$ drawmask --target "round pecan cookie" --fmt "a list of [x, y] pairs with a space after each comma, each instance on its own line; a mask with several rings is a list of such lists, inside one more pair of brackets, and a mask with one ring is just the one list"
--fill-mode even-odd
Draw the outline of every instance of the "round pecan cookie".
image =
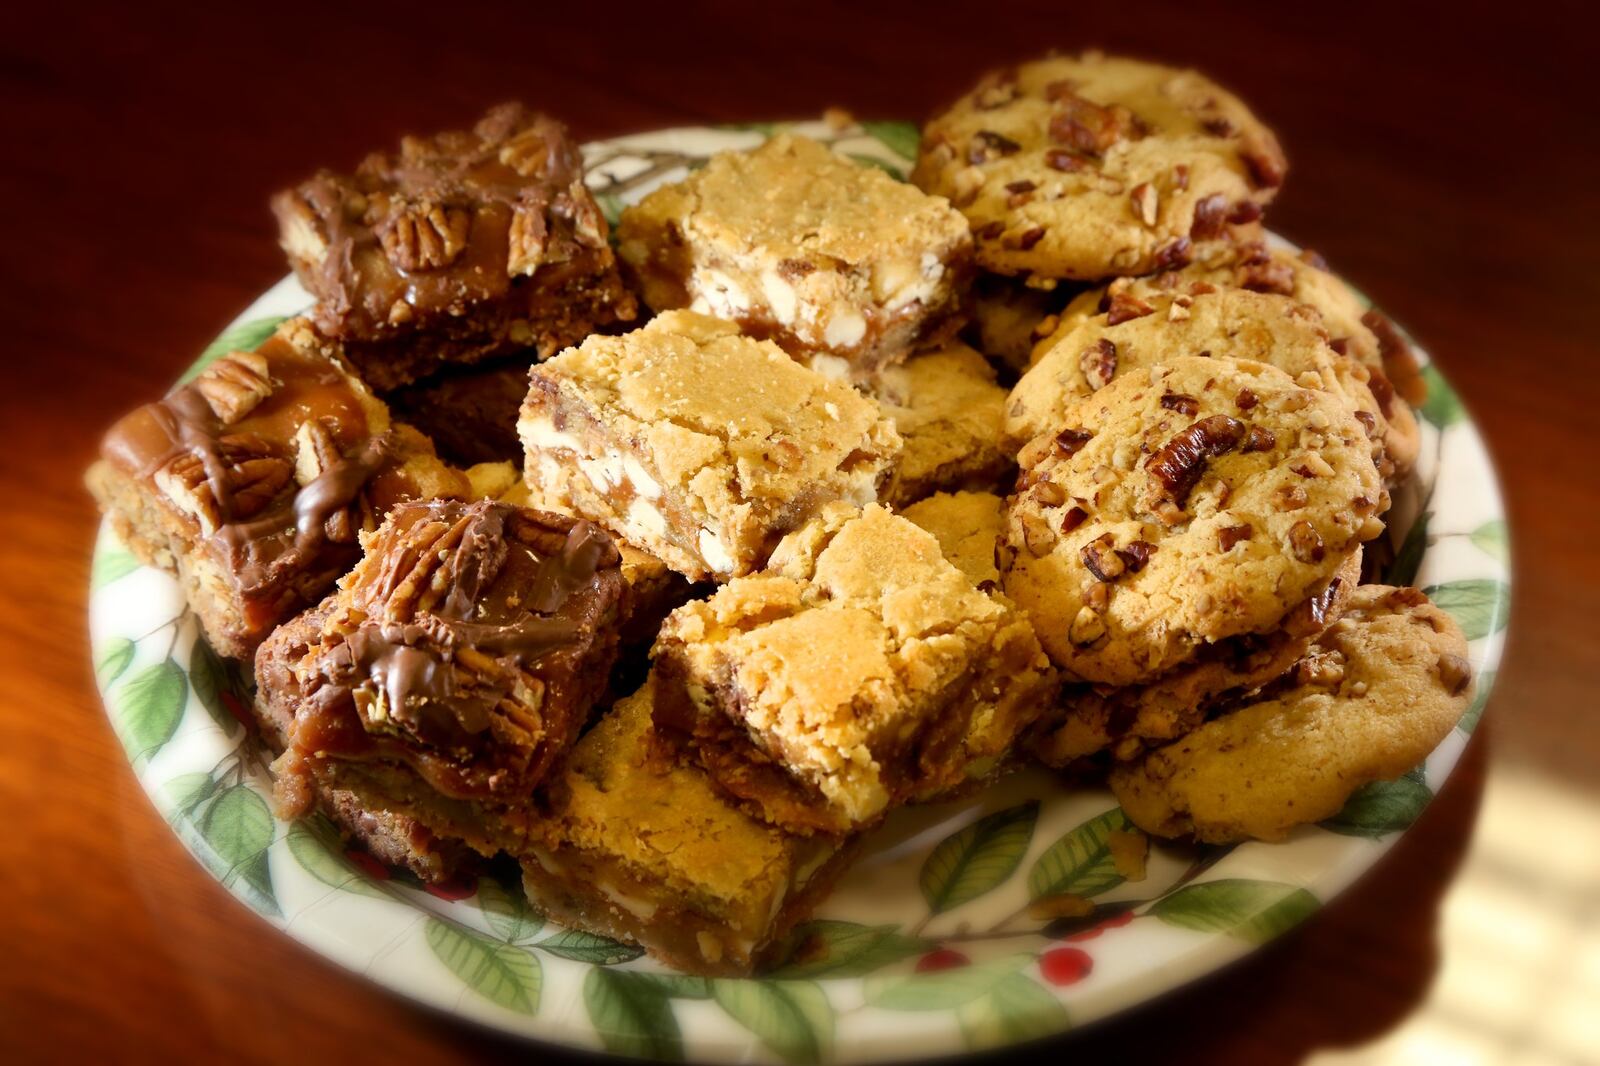
[[1068, 406], [1125, 373], [1160, 364], [1180, 355], [1203, 355], [1259, 361], [1278, 367], [1309, 387], [1322, 387], [1346, 397], [1373, 440], [1375, 459], [1385, 480], [1395, 480], [1414, 465], [1420, 439], [1416, 421], [1378, 373], [1331, 348], [1322, 317], [1314, 308], [1286, 296], [1233, 288], [1214, 288], [1193, 294], [1177, 290], [1145, 289], [1133, 296], [1118, 283], [1107, 290], [1105, 311], [1089, 316], [1074, 315], [1039, 349], [1037, 361], [1019, 381], [1007, 401], [1006, 434], [1013, 441], [1027, 441], [1057, 422]]
[[1167, 837], [1189, 835], [1218, 844], [1245, 839], [1281, 840], [1294, 826], [1334, 816], [1357, 788], [1369, 782], [1396, 778], [1416, 767], [1451, 730], [1470, 701], [1472, 681], [1466, 641], [1454, 621], [1416, 589], [1370, 585], [1358, 588], [1347, 614], [1329, 628], [1281, 685], [1211, 720], [1178, 741], [1111, 771], [1110, 786], [1130, 819], [1146, 832]]
[[986, 75], [974, 89], [926, 125], [913, 180], [926, 191], [946, 196], [972, 223], [980, 266], [998, 273], [1087, 280], [1153, 272], [1187, 263], [1193, 244], [1219, 236], [1227, 225], [1255, 221], [1284, 178], [1287, 163], [1274, 136], [1241, 101], [1198, 73], [1087, 52], [1077, 57], [1050, 57]]
[[1078, 680], [1111, 685], [1148, 684], [1221, 640], [1276, 631], [1297, 607], [1322, 591], [1363, 542], [1379, 535], [1388, 501], [1364, 429], [1343, 397], [1323, 389], [1302, 387], [1280, 369], [1259, 362], [1186, 356], [1156, 367], [1131, 371], [1067, 408], [1058, 424], [1029, 442], [1018, 458], [1023, 470], [1010, 503], [1003, 552], [1004, 590], [1029, 613], [1052, 660]]

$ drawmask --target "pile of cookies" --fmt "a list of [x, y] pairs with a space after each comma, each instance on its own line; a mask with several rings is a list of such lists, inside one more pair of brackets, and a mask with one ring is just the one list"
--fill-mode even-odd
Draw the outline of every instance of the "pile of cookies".
[[275, 198], [285, 252], [316, 305], [253, 351], [233, 352], [111, 429], [89, 481], [120, 535], [146, 562], [173, 570], [211, 646], [254, 667], [259, 729], [274, 752], [279, 814], [325, 813], [377, 857], [441, 881], [503, 854], [520, 863], [530, 900], [565, 924], [633, 942], [694, 973], [743, 973], [767, 963], [848, 863], [862, 835], [898, 806], [963, 795], [1029, 762], [1108, 782], [1132, 821], [1149, 834], [1214, 841], [1273, 838], [1336, 812], [1357, 786], [1408, 772], [1450, 731], [1471, 695], [1465, 640], [1419, 591], [1363, 583], [1363, 551], [1384, 533], [1391, 492], [1415, 467], [1419, 376], [1404, 342], [1316, 259], [1269, 245], [1260, 221], [1287, 173], [1276, 139], [1236, 98], [1197, 73], [1087, 53], [1042, 59], [990, 75], [926, 126], [910, 183], [786, 132], [749, 151], [724, 153], [627, 209], [611, 234], [561, 124], [509, 104], [468, 130], [406, 140], [346, 175], [324, 172]]

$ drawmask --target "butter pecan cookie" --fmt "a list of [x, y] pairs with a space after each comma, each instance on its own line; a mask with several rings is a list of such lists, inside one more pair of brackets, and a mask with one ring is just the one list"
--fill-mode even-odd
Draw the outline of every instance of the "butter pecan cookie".
[[1131, 821], [1149, 833], [1167, 837], [1189, 835], [1214, 844], [1245, 839], [1281, 840], [1294, 826], [1334, 816], [1357, 788], [1369, 782], [1396, 778], [1417, 766], [1454, 726], [1470, 701], [1472, 680], [1466, 641], [1454, 621], [1416, 589], [1369, 585], [1357, 589], [1350, 610], [1321, 637], [1280, 686], [1208, 722], [1176, 742], [1111, 771], [1110, 786]]
[[1194, 244], [1220, 236], [1227, 225], [1254, 222], [1284, 180], [1287, 163], [1274, 135], [1238, 99], [1198, 73], [1087, 52], [1076, 57], [1050, 57], [988, 74], [975, 88], [926, 125], [913, 180], [925, 190], [947, 197], [972, 223], [980, 266], [1001, 274], [1089, 280], [1168, 269], [1187, 262]]
[[1104, 312], [1070, 318], [1039, 348], [1037, 362], [1017, 383], [1008, 399], [1006, 433], [1014, 441], [1025, 441], [1057, 423], [1068, 406], [1125, 373], [1167, 362], [1174, 357], [1206, 355], [1263, 362], [1283, 370], [1305, 386], [1329, 390], [1347, 399], [1371, 438], [1380, 473], [1391, 482], [1414, 465], [1419, 438], [1416, 423], [1381, 375], [1332, 348], [1322, 316], [1311, 306], [1282, 295], [1221, 287], [1191, 294], [1181, 291], [1140, 288], [1138, 296], [1114, 284], [1107, 292]]
[[1018, 458], [1022, 468], [1001, 548], [1004, 590], [1029, 613], [1052, 660], [1077, 680], [1110, 685], [1147, 684], [1225, 639], [1276, 632], [1302, 603], [1321, 594], [1363, 542], [1379, 535], [1388, 503], [1365, 430], [1342, 395], [1300, 385], [1281, 370], [1259, 362], [1190, 356], [1120, 375], [1109, 386], [1068, 406], [1057, 426], [1030, 441]]

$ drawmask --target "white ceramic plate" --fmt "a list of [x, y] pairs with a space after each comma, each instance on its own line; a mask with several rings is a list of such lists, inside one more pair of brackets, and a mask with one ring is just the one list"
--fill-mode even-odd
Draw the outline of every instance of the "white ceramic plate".
[[[1493, 683], [1508, 608], [1507, 525], [1483, 443], [1445, 380], [1431, 366], [1417, 479], [1398, 493], [1390, 527], [1399, 553], [1390, 580], [1418, 584], [1458, 619], [1469, 637], [1479, 678], [1478, 697], [1458, 727], [1412, 776], [1363, 789], [1337, 819], [1298, 830], [1287, 842], [1206, 849], [1157, 846], [1143, 882], [1125, 883], [1110, 863], [1104, 838], [1122, 817], [1107, 791], [1066, 788], [1044, 773], [1023, 773], [966, 802], [902, 811], [873, 835], [860, 860], [807, 928], [808, 958], [759, 979], [708, 980], [671, 974], [625, 945], [561, 929], [527, 909], [517, 886], [487, 878], [454, 891], [429, 890], [343, 851], [327, 822], [281, 823], [269, 813], [270, 780], [260, 751], [240, 723], [249, 682], [203, 643], [171, 577], [139, 565], [107, 530], [95, 548], [90, 635], [107, 712], [151, 800], [198, 860], [246, 906], [323, 956], [419, 1001], [510, 1033], [644, 1058], [799, 1062], [915, 1058], [1026, 1041], [1122, 1011], [1227, 964], [1306, 918], [1375, 862], [1411, 824], [1456, 762]], [[753, 147], [775, 127], [677, 129], [589, 145], [590, 181], [609, 215], [721, 149]], [[871, 122], [842, 132], [807, 123], [799, 130], [830, 141], [838, 151], [902, 175], [917, 140], [914, 126]], [[311, 300], [288, 278], [257, 300], [200, 358], [254, 345]], [[1098, 911], [1087, 919], [1044, 926], [1025, 914], [1031, 898], [1067, 892], [1093, 899]]]

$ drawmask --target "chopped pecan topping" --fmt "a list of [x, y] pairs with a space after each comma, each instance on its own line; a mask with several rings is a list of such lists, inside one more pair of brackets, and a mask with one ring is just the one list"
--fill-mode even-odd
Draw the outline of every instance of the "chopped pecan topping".
[[1276, 446], [1276, 438], [1274, 433], [1261, 427], [1252, 425], [1245, 436], [1240, 450], [1244, 452], [1256, 452], [1270, 450]]
[[1013, 193], [1021, 193], [1032, 192], [1037, 188], [1036, 183], [1030, 180], [1019, 180], [1007, 183], [1004, 187], [1007, 191]]
[[195, 387], [222, 425], [235, 424], [272, 393], [274, 388], [265, 357], [255, 352], [236, 351], [229, 353], [206, 368], [194, 382]]
[[1190, 231], [1190, 236], [1197, 240], [1206, 240], [1221, 237], [1226, 219], [1227, 203], [1225, 196], [1219, 193], [1204, 197], [1196, 203]]
[[1153, 313], [1153, 307], [1138, 298], [1124, 292], [1119, 292], [1111, 295], [1106, 311], [1107, 325], [1114, 326]]
[[1213, 415], [1192, 424], [1169, 439], [1147, 462], [1146, 467], [1162, 486], [1168, 499], [1179, 507], [1184, 506], [1190, 493], [1203, 475], [1207, 461], [1232, 451], [1244, 437], [1246, 426], [1241, 422], [1225, 415]]
[[1158, 270], [1175, 270], [1187, 265], [1192, 261], [1192, 242], [1188, 236], [1176, 238], [1159, 248], [1155, 254], [1155, 265]]
[[1296, 559], [1304, 563], [1320, 562], [1325, 557], [1325, 546], [1319, 533], [1309, 522], [1302, 520], [1291, 526], [1288, 534], [1291, 548]]
[[1069, 173], [1082, 170], [1085, 164], [1081, 157], [1065, 149], [1051, 149], [1045, 152], [1044, 160], [1046, 165], [1053, 170]]
[[1125, 565], [1127, 572], [1136, 573], [1143, 569], [1150, 557], [1157, 549], [1155, 545], [1145, 541], [1140, 540], [1131, 542], [1126, 548], [1120, 549], [1116, 553]]
[[1030, 509], [1021, 509], [1016, 513], [1025, 547], [1034, 557], [1041, 557], [1050, 553], [1058, 538], [1044, 514]]
[[1059, 506], [1066, 501], [1066, 493], [1061, 487], [1053, 482], [1042, 481], [1032, 489], [1034, 497], [1042, 506], [1049, 507]]
[[[196, 519], [205, 535], [210, 536], [227, 523], [247, 520], [267, 509], [292, 482], [293, 472], [287, 460], [273, 453], [264, 441], [252, 435], [231, 435], [217, 441], [209, 458], [191, 450], [179, 454], [155, 475], [155, 484], [176, 506]], [[207, 461], [215, 458], [215, 467]]]
[[1228, 223], [1236, 225], [1244, 225], [1258, 220], [1262, 217], [1263, 211], [1260, 205], [1253, 201], [1245, 200], [1234, 205], [1228, 216]]
[[1296, 666], [1295, 680], [1297, 685], [1336, 688], [1345, 680], [1346, 662], [1344, 655], [1336, 650], [1330, 650], [1303, 658]]
[[1468, 687], [1472, 680], [1472, 664], [1464, 657], [1451, 653], [1445, 653], [1440, 656], [1438, 663], [1439, 676], [1443, 685], [1451, 695], [1458, 695]]
[[994, 131], [988, 130], [981, 130], [974, 134], [968, 152], [968, 161], [973, 164], [981, 164], [994, 157], [1010, 155], [1021, 149], [1017, 142]]
[[1218, 538], [1219, 550], [1223, 552], [1230, 551], [1237, 543], [1253, 538], [1253, 527], [1247, 524], [1221, 527], [1218, 532]]
[[1288, 263], [1275, 259], [1268, 259], [1264, 261], [1250, 263], [1240, 268], [1238, 275], [1238, 282], [1241, 287], [1251, 291], [1284, 295], [1293, 295], [1295, 287], [1295, 278], [1293, 269]]
[[1070, 533], [1081, 525], [1088, 517], [1087, 511], [1080, 506], [1074, 505], [1063, 514], [1060, 528], [1063, 534]]
[[1026, 230], [1008, 235], [1003, 243], [1009, 247], [1013, 247], [1022, 250], [1032, 249], [1045, 236], [1046, 230], [1041, 226], [1033, 226]]
[[1093, 438], [1093, 433], [1082, 429], [1068, 428], [1058, 432], [1054, 438], [1055, 445], [1065, 458], [1075, 454]]
[[1135, 215], [1146, 227], [1153, 227], [1157, 221], [1159, 209], [1159, 193], [1151, 183], [1146, 182], [1138, 184], [1130, 191], [1130, 198]]
[[1110, 382], [1116, 373], [1118, 359], [1116, 345], [1106, 338], [1101, 338], [1093, 345], [1085, 349], [1080, 358], [1080, 370], [1089, 386], [1095, 390], [1102, 388]]
[[1106, 628], [1104, 621], [1091, 607], [1084, 605], [1079, 610], [1069, 627], [1069, 640], [1076, 646], [1087, 646], [1092, 644], [1105, 634]]
[[1248, 388], [1241, 388], [1235, 399], [1236, 407], [1241, 411], [1247, 411], [1253, 409], [1259, 402], [1258, 396]]
[[544, 211], [538, 206], [522, 205], [517, 208], [512, 217], [508, 235], [508, 272], [513, 275], [532, 275], [542, 263], [549, 236], [547, 219]]
[[1048, 97], [1060, 106], [1049, 122], [1049, 134], [1054, 141], [1089, 155], [1100, 156], [1116, 143], [1137, 132], [1133, 114], [1123, 107], [1102, 107], [1078, 95], [1065, 83], [1056, 83], [1045, 90]]
[[1174, 411], [1192, 417], [1198, 414], [1199, 408], [1199, 402], [1195, 397], [1169, 392], [1165, 392], [1158, 401], [1163, 409]]
[[397, 269], [409, 271], [440, 269], [453, 263], [465, 247], [471, 221], [471, 213], [463, 208], [446, 206], [426, 201], [415, 203], [396, 203], [389, 200], [390, 208], [374, 226], [386, 255]]
[[1361, 424], [1367, 436], [1370, 438], [1375, 434], [1377, 425], [1376, 420], [1376, 416], [1370, 412], [1362, 410], [1356, 410], [1354, 413], [1356, 418]]
[[1280, 510], [1296, 510], [1306, 505], [1308, 501], [1308, 496], [1304, 488], [1298, 485], [1282, 485], [1274, 493], [1275, 501]]
[[1114, 548], [1114, 539], [1112, 534], [1106, 533], [1083, 546], [1080, 552], [1084, 564], [1094, 577], [1101, 582], [1112, 582], [1123, 574], [1127, 568], [1127, 562]]

